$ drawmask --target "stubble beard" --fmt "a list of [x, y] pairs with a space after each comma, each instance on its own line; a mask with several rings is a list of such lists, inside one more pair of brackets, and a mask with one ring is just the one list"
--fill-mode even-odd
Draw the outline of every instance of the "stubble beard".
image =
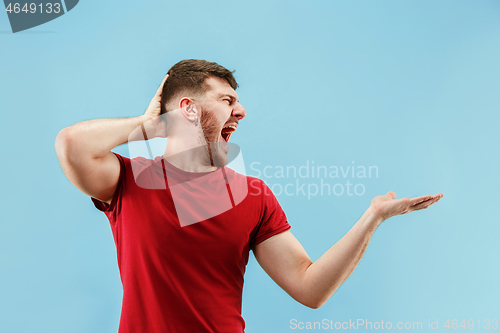
[[220, 130], [220, 126], [217, 121], [217, 120], [212, 111], [211, 111], [205, 107], [201, 107], [200, 122], [201, 127], [203, 132], [202, 134], [208, 151], [204, 159], [205, 163], [211, 166], [216, 167], [221, 167], [227, 164], [228, 160], [226, 153], [220, 148], [219, 142]]

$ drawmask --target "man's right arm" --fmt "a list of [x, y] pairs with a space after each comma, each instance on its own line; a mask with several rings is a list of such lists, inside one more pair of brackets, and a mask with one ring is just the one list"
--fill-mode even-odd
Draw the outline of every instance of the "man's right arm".
[[155, 133], [150, 137], [161, 136], [166, 133], [165, 123], [160, 121], [161, 101], [163, 86], [169, 75], [167, 73], [144, 114], [139, 117], [111, 119], [98, 119], [81, 122], [63, 129], [57, 135], [55, 149], [63, 171], [71, 183], [84, 193], [103, 202], [110, 204], [116, 189], [120, 174], [120, 163], [115, 155], [110, 151], [115, 147], [126, 143], [134, 137], [145, 139], [141, 134], [144, 129], [141, 125], [147, 122], [147, 127], [153, 126], [147, 133]]
[[57, 136], [55, 144], [56, 152], [63, 171], [71, 183], [84, 193], [109, 204], [117, 187], [120, 173], [120, 164], [117, 157], [110, 151], [115, 147], [128, 142], [129, 136], [134, 129], [138, 128], [141, 124], [150, 119], [146, 114], [138, 117], [115, 119], [98, 119], [81, 122], [63, 129]]

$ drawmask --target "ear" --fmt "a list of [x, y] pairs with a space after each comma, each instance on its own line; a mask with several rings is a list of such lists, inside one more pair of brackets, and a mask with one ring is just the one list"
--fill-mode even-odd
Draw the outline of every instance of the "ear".
[[179, 108], [184, 108], [190, 104], [193, 104], [193, 100], [187, 97], [183, 97], [179, 102]]
[[183, 107], [180, 109], [183, 115], [188, 121], [192, 122], [196, 122], [198, 119], [199, 115], [198, 108], [197, 106], [193, 104], [190, 104]]

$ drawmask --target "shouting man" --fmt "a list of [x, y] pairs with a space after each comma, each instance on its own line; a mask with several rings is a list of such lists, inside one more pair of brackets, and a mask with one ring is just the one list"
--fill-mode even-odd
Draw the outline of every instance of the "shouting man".
[[[105, 213], [110, 223], [117, 250], [117, 259], [124, 291], [119, 333], [210, 332], [244, 332], [245, 323], [241, 315], [243, 280], [250, 249], [270, 277], [293, 298], [304, 305], [316, 309], [327, 301], [357, 266], [376, 228], [385, 220], [393, 216], [427, 208], [439, 200], [442, 194], [400, 199], [392, 192], [374, 198], [366, 211], [346, 235], [314, 262], [291, 232], [286, 216], [275, 197], [263, 181], [239, 174], [226, 166], [234, 146], [228, 144], [231, 135], [246, 116], [246, 110], [240, 103], [236, 92], [237, 84], [231, 72], [216, 63], [192, 59], [179, 62], [170, 69], [144, 114], [137, 117], [121, 119], [100, 119], [81, 122], [61, 130], [56, 139], [56, 151], [63, 170], [70, 182], [91, 198], [97, 208]], [[167, 137], [167, 145], [163, 156], [127, 158], [110, 151], [115, 147], [131, 141], [143, 140], [144, 145], [152, 137]]]

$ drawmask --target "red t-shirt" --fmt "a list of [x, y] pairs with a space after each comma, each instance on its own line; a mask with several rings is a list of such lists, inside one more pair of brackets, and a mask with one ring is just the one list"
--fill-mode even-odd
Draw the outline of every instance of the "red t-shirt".
[[123, 289], [123, 297], [119, 333], [214, 332], [244, 332], [245, 323], [241, 315], [243, 281], [250, 250], [252, 246], [272, 236], [290, 229], [286, 216], [275, 197], [263, 181], [256, 178], [243, 176], [226, 167], [208, 173], [187, 173], [173, 166], [160, 156], [151, 161], [142, 157], [130, 159], [115, 153], [121, 164], [120, 178], [110, 206], [92, 197], [95, 207], [104, 212], [109, 220], [117, 250], [117, 258]]

